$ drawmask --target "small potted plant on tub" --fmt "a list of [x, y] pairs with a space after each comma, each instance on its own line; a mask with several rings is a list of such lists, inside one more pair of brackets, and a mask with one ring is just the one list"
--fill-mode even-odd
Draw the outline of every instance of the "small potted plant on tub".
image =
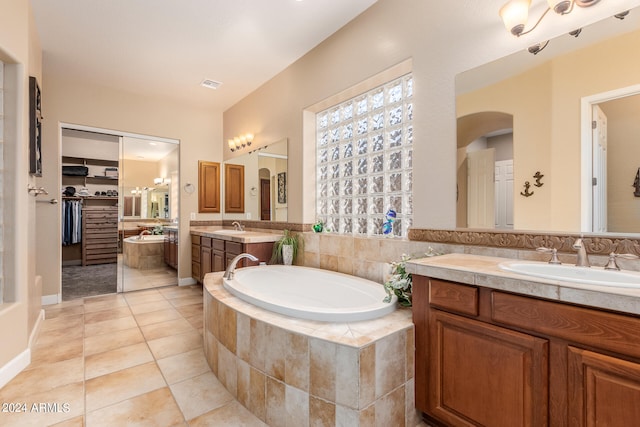
[[292, 264], [296, 257], [301, 243], [297, 235], [292, 234], [290, 230], [285, 229], [281, 238], [274, 243], [271, 262], [279, 264], [292, 265]]

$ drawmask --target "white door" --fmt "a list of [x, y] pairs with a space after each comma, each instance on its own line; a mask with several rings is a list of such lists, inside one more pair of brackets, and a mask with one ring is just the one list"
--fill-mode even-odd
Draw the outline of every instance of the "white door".
[[592, 113], [592, 146], [593, 160], [592, 169], [593, 177], [592, 181], [593, 189], [593, 232], [607, 232], [607, 183], [606, 179], [607, 175], [607, 117], [598, 105], [594, 105]]
[[467, 191], [468, 203], [467, 207], [468, 217], [468, 226], [472, 228], [493, 228], [495, 225], [495, 188], [494, 179], [495, 157], [495, 149], [491, 148], [467, 153], [468, 173], [468, 181]]
[[513, 208], [514, 202], [513, 197], [514, 191], [513, 159], [508, 160], [498, 161], [495, 162], [495, 227], [502, 229], [513, 229]]

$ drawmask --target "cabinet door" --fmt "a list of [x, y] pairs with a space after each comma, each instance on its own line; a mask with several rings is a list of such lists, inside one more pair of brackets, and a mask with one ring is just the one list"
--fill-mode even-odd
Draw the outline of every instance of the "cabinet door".
[[429, 414], [450, 426], [469, 426], [480, 425], [500, 427], [525, 426], [544, 426], [548, 424], [548, 341], [535, 337], [491, 325], [475, 320], [431, 309], [429, 316], [429, 347], [428, 400]]
[[569, 346], [568, 364], [569, 368], [568, 378], [569, 394], [569, 426], [590, 426], [625, 427], [638, 424], [640, 417], [640, 364]]
[[201, 282], [206, 274], [212, 272], [212, 252], [210, 247], [201, 247], [201, 260], [200, 264], [201, 270]]
[[215, 272], [224, 271], [226, 267], [225, 260], [225, 255], [224, 251], [214, 250], [212, 250], [212, 271]]
[[198, 161], [199, 173], [199, 184], [198, 205], [200, 213], [220, 213], [220, 164], [216, 162]]

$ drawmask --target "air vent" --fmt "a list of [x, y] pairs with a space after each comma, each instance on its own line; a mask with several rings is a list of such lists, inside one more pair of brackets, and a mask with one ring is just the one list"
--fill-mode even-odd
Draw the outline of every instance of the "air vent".
[[200, 85], [207, 88], [214, 89], [216, 89], [223, 83], [209, 79], [204, 79], [201, 83]]

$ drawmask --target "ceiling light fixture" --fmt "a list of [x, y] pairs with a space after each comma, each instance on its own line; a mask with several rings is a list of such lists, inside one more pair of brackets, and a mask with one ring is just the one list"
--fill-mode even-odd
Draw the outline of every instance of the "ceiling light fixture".
[[247, 147], [251, 145], [253, 141], [254, 135], [248, 132], [247, 134], [237, 137], [228, 140], [228, 146], [232, 153], [233, 152], [238, 151], [243, 148]]
[[510, 0], [500, 9], [499, 14], [507, 30], [515, 36], [519, 37], [529, 33], [535, 29], [546, 15], [551, 10], [560, 15], [565, 15], [571, 13], [575, 6], [586, 8], [596, 4], [601, 0], [547, 0], [548, 7], [531, 28], [524, 30], [527, 24], [531, 0]]

